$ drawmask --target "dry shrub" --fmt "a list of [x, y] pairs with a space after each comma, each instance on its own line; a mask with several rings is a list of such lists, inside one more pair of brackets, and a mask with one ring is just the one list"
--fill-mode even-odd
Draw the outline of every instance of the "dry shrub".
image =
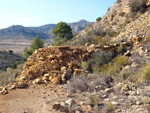
[[139, 83], [145, 83], [150, 84], [150, 64], [147, 64], [140, 70], [139, 71], [136, 75], [136, 81], [137, 85]]
[[83, 68], [91, 72], [100, 71], [100, 67], [107, 63], [111, 60], [113, 55], [112, 54], [111, 52], [106, 52], [101, 50], [97, 50], [99, 51], [95, 53], [91, 56], [93, 57], [87, 61], [82, 63], [82, 68]]
[[141, 12], [139, 13], [144, 13], [146, 10], [146, 6], [147, 0], [130, 0], [130, 3], [129, 4], [131, 8], [131, 12], [134, 13]]
[[127, 64], [128, 58], [128, 57], [123, 56], [119, 55], [112, 61], [114, 62], [110, 62], [107, 64], [103, 65], [100, 69], [102, 74], [107, 74], [114, 75], [120, 72], [123, 67]]
[[89, 88], [88, 83], [88, 79], [86, 77], [82, 77], [78, 76], [79, 77], [72, 77], [70, 81], [67, 85], [67, 90], [72, 93], [75, 93], [79, 91], [79, 92], [88, 90], [88, 86]]

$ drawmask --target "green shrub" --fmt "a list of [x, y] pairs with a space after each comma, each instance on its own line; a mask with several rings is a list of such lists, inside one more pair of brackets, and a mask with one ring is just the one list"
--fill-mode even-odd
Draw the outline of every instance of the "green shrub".
[[128, 19], [127, 20], [126, 18], [125, 23], [130, 23], [132, 21]]
[[123, 0], [117, 0], [117, 2], [121, 2]]
[[106, 31], [106, 35], [111, 36], [109, 37], [114, 37], [116, 32], [110, 29], [107, 29]]
[[146, 64], [136, 75], [136, 83], [146, 83], [150, 84], [150, 64]]
[[125, 13], [121, 11], [119, 12], [119, 16], [123, 17]]
[[123, 81], [127, 79], [129, 75], [129, 73], [127, 72], [125, 72], [121, 74], [121, 77]]
[[16, 69], [17, 68], [17, 64], [13, 64], [11, 67], [11, 69]]
[[150, 104], [150, 98], [145, 96], [141, 98], [142, 103], [146, 104]]
[[91, 106], [94, 107], [98, 107], [98, 98], [95, 96], [89, 96]]
[[146, 40], [143, 40], [144, 43], [149, 43], [150, 41], [150, 30], [148, 30], [146, 36]]
[[81, 63], [81, 67], [86, 70], [88, 69], [88, 62], [82, 61]]
[[115, 111], [114, 110], [114, 107], [112, 103], [110, 102], [108, 102], [107, 106], [107, 110], [111, 112]]
[[136, 12], [144, 13], [146, 10], [146, 6], [147, 0], [130, 0], [130, 3], [129, 3], [131, 10], [132, 13], [138, 13]]
[[119, 67], [124, 66], [127, 64], [128, 58], [129, 57], [118, 55], [114, 60], [115, 64], [116, 62]]
[[44, 46], [44, 41], [37, 36], [39, 35], [37, 35], [32, 42], [30, 46], [30, 49], [27, 48], [27, 46], [24, 50], [24, 54], [25, 58], [27, 58], [32, 55], [32, 53], [37, 49], [45, 47]]
[[98, 22], [103, 18], [100, 17], [99, 16], [96, 20], [96, 22]]
[[62, 42], [63, 44], [64, 39], [63, 38], [60, 38], [56, 40], [55, 38], [55, 44], [54, 42], [53, 46], [57, 46], [61, 44]]
[[125, 28], [126, 24], [127, 26], [126, 22], [120, 25], [121, 30], [122, 29]]
[[124, 52], [124, 48], [120, 42], [120, 44], [117, 50], [117, 51], [119, 54], [123, 54]]
[[7, 69], [5, 68], [0, 69], [3, 71], [7, 71]]
[[128, 57], [123, 56], [119, 55], [112, 61], [114, 62], [110, 62], [107, 64], [103, 65], [100, 69], [100, 70], [102, 74], [106, 74], [115, 75], [115, 74], [120, 72], [122, 68], [123, 67], [127, 64], [128, 58]]
[[72, 77], [70, 81], [67, 85], [67, 90], [71, 93], [75, 93], [79, 91], [80, 92], [82, 92], [88, 90], [89, 85], [88, 87], [88, 81], [87, 77], [83, 77], [79, 76], [77, 77]]
[[99, 36], [94, 37], [92, 41], [90, 42], [92, 43], [98, 45], [96, 44], [106, 45], [108, 45], [106, 44], [110, 42], [109, 41], [108, 37], [102, 37], [101, 35], [97, 35]]
[[13, 51], [11, 50], [7, 51], [11, 54], [13, 54]]
[[9, 81], [6, 77], [6, 79], [2, 79], [0, 82], [0, 85], [5, 86], [9, 83]]
[[88, 71], [92, 72], [96, 71], [100, 71], [100, 67], [105, 64], [109, 62], [112, 58], [112, 53], [110, 52], [107, 53], [107, 52], [100, 50], [99, 51], [93, 54], [92, 57], [85, 63], [84, 61], [82, 65], [85, 65], [83, 68], [85, 67]]

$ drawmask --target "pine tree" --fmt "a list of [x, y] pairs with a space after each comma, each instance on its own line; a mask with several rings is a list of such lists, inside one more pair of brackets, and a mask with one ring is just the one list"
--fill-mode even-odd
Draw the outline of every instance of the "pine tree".
[[27, 48], [27, 46], [24, 50], [24, 57], [27, 58], [31, 55], [32, 55], [32, 53], [37, 49], [45, 47], [44, 46], [44, 41], [42, 39], [38, 38], [38, 34], [32, 42], [30, 46], [30, 49]]

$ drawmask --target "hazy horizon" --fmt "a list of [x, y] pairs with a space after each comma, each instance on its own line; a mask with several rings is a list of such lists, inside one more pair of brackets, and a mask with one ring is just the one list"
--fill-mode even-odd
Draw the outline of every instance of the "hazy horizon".
[[75, 22], [79, 21], [83, 19], [91, 22], [95, 22], [97, 17], [103, 17], [106, 13], [108, 8], [112, 6], [116, 1], [116, 0], [108, 0], [104, 1], [100, 0], [91, 1], [93, 0], [84, 1], [86, 0], [79, 1], [81, 0], [72, 1], [74, 0], [61, 0], [63, 1], [55, 0], [56, 1], [50, 0], [12, 0], [14, 1], [8, 0], [3, 0], [0, 5], [1, 17], [0, 25], [0, 29], [10, 27], [8, 26], [17, 25], [21, 25], [27, 27], [32, 27], [41, 26], [47, 24], [56, 24], [61, 21], [63, 21], [69, 23]]

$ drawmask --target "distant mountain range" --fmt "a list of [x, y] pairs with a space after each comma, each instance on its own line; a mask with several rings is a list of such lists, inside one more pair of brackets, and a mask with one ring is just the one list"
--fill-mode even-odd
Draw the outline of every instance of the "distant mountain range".
[[[37, 27], [26, 27], [19, 25], [14, 25], [4, 29], [0, 29], [0, 43], [29, 43], [36, 37], [34, 36], [40, 35], [38, 36], [46, 41], [50, 41], [50, 37], [53, 38], [52, 32], [56, 25], [57, 24], [48, 24], [46, 25], [45, 25]], [[92, 23], [85, 20], [80, 20], [80, 21], [72, 23], [68, 23], [68, 25], [70, 25], [72, 29], [73, 34], [75, 34], [87, 27], [87, 26], [91, 24]]]

